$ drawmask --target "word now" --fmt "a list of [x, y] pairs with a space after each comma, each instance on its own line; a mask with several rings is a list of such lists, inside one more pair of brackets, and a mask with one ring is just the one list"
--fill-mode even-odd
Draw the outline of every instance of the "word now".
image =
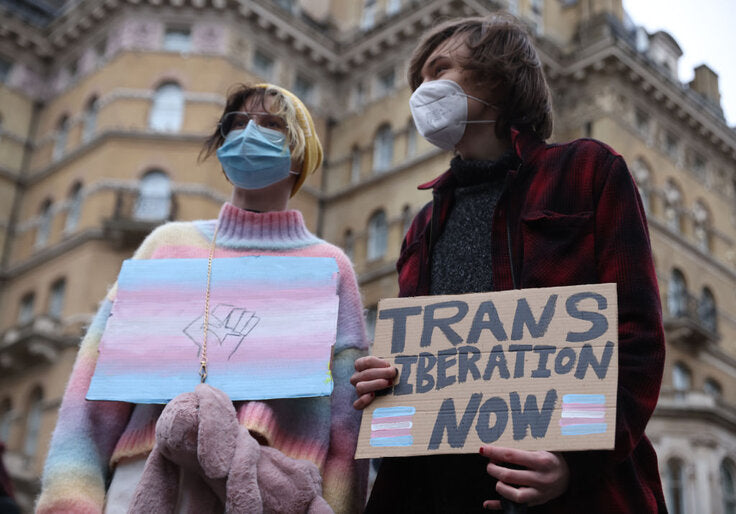
[[446, 432], [448, 445], [453, 448], [462, 448], [465, 444], [466, 439], [476, 417], [475, 430], [481, 441], [486, 444], [495, 442], [503, 435], [507, 427], [510, 413], [514, 440], [521, 440], [527, 437], [530, 432], [533, 438], [545, 438], [558, 397], [556, 389], [551, 389], [546, 394], [541, 409], [538, 405], [536, 395], [527, 395], [522, 408], [520, 394], [516, 392], [509, 393], [509, 402], [497, 395], [482, 402], [483, 396], [480, 392], [472, 394], [461, 418], [457, 419], [454, 400], [450, 398], [444, 400], [438, 413], [428, 446], [429, 451], [439, 449]]
[[[435, 329], [440, 330], [448, 341], [456, 346], [463, 342], [476, 345], [485, 329], [499, 342], [509, 340], [509, 336], [492, 300], [479, 303], [474, 313], [471, 326], [465, 338], [452, 328], [470, 314], [468, 302], [460, 300], [449, 300], [423, 306], [414, 306], [384, 309], [379, 312], [379, 319], [392, 320], [391, 354], [404, 352], [406, 337], [407, 319], [412, 316], [422, 316], [420, 347], [430, 347]], [[608, 319], [599, 312], [579, 309], [579, 302], [588, 299], [596, 300], [599, 311], [606, 310], [608, 306], [607, 298], [597, 293], [591, 292], [581, 292], [569, 296], [565, 302], [565, 309], [570, 317], [592, 323], [588, 330], [581, 332], [567, 332], [566, 342], [579, 343], [593, 340], [604, 334], [608, 329]], [[511, 326], [510, 340], [521, 340], [524, 336], [525, 326], [532, 338], [543, 338], [555, 313], [558, 298], [558, 294], [551, 294], [548, 299], [539, 317], [535, 318], [526, 298], [518, 298]], [[451, 314], [442, 316], [449, 308]]]

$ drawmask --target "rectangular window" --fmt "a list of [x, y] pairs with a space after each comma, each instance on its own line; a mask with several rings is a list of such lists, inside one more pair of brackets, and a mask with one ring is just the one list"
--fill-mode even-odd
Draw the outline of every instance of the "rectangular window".
[[301, 75], [297, 74], [294, 81], [293, 90], [294, 94], [307, 104], [312, 103], [314, 99], [314, 86], [313, 82]]
[[362, 153], [359, 148], [354, 148], [351, 155], [351, 183], [355, 184], [359, 182], [360, 178], [362, 163]]
[[78, 63], [76, 59], [75, 58], [67, 67], [67, 71], [70, 78], [70, 79], [74, 79], [77, 75], [78, 71]]
[[267, 80], [272, 79], [275, 66], [275, 60], [259, 50], [256, 50], [253, 57], [253, 71]]
[[589, 121], [585, 123], [584, 128], [584, 134], [586, 138], [591, 138], [593, 133], [593, 126], [592, 122]]
[[63, 311], [65, 295], [66, 283], [65, 279], [58, 279], [52, 286], [49, 299], [48, 312], [49, 317], [59, 320], [61, 318]]
[[355, 109], [360, 109], [364, 105], [365, 101], [365, 89], [362, 83], [359, 83], [354, 86], [352, 94], [352, 107]]
[[379, 98], [384, 96], [390, 93], [394, 89], [395, 85], [395, 71], [392, 67], [391, 69], [385, 71], [378, 76], [378, 79], [376, 95]]
[[667, 154], [671, 157], [676, 157], [678, 150], [678, 141], [675, 136], [668, 132], [665, 136], [665, 150]]
[[4, 83], [8, 80], [12, 66], [12, 62], [2, 58], [0, 58], [0, 83]]
[[295, 9], [295, 1], [293, 0], [276, 0], [276, 4], [280, 6], [283, 9], [289, 12], [293, 13]]
[[401, 0], [388, 0], [387, 11], [387, 15], [392, 15], [398, 13], [401, 9]]
[[417, 131], [413, 121], [410, 121], [407, 127], [407, 158], [411, 158], [415, 156], [417, 152]]
[[530, 7], [530, 12], [529, 19], [534, 35], [541, 36], [544, 32], [544, 21], [543, 14], [544, 0], [531, 0]]
[[645, 136], [649, 136], [649, 132], [650, 122], [649, 115], [643, 111], [636, 109], [635, 114], [635, 120], [636, 128], [639, 132], [641, 134]]
[[167, 51], [184, 52], [191, 52], [191, 30], [187, 27], [167, 27], [165, 31], [163, 49]]
[[706, 162], [705, 158], [701, 155], [697, 153], [693, 153], [692, 160], [692, 169], [695, 174], [700, 177], [704, 177], [706, 169]]
[[360, 26], [361, 30], [367, 31], [374, 27], [376, 21], [377, 7], [377, 0], [365, 0], [363, 8]]
[[24, 325], [30, 322], [34, 318], [35, 297], [34, 293], [26, 293], [21, 300], [19, 311], [18, 320], [18, 325]]
[[94, 49], [98, 62], [102, 62], [106, 59], [107, 51], [107, 38], [104, 38], [98, 42], [94, 47]]

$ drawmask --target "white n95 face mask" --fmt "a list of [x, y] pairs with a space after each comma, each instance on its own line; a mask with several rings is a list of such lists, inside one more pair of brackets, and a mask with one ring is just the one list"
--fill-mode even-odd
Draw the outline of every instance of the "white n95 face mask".
[[431, 143], [440, 148], [447, 150], [453, 150], [462, 137], [467, 124], [474, 123], [495, 123], [496, 120], [483, 120], [467, 121], [467, 97], [488, 106], [492, 105], [479, 98], [466, 94], [460, 85], [451, 80], [441, 79], [423, 83], [415, 90], [410, 99], [410, 107], [413, 119], [418, 132]]

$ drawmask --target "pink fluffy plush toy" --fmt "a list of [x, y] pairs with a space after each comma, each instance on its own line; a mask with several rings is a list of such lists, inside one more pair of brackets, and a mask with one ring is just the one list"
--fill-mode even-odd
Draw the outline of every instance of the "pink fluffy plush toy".
[[175, 512], [200, 513], [218, 512], [255, 514], [264, 513], [290, 513], [326, 514], [333, 512], [321, 495], [321, 478], [316, 466], [309, 461], [291, 459], [275, 449], [261, 445], [238, 423], [233, 405], [225, 393], [206, 384], [199, 384], [194, 392], [179, 395], [165, 407], [156, 425], [156, 443], [148, 459], [129, 511], [133, 513], [171, 513]]

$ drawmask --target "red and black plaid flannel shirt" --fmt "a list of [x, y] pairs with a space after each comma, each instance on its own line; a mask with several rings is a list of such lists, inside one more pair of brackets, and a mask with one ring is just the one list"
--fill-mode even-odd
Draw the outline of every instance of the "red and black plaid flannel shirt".
[[[665, 347], [659, 295], [644, 212], [636, 187], [622, 157], [607, 146], [594, 140], [585, 139], [566, 144], [546, 145], [529, 134], [512, 131], [513, 147], [521, 160], [519, 168], [508, 172], [507, 182], [494, 214], [491, 242], [493, 281], [496, 291], [514, 288], [532, 288], [608, 282], [617, 284], [619, 319], [619, 379], [615, 451], [567, 452], [565, 456], [570, 468], [571, 480], [568, 492], [556, 501], [533, 510], [537, 512], [624, 513], [666, 512], [655, 451], [643, 432], [657, 402], [662, 377]], [[447, 172], [420, 189], [433, 189], [434, 199], [415, 218], [405, 238], [398, 263], [400, 296], [429, 295], [432, 246], [441, 232], [452, 206], [454, 184], [451, 172]]]

